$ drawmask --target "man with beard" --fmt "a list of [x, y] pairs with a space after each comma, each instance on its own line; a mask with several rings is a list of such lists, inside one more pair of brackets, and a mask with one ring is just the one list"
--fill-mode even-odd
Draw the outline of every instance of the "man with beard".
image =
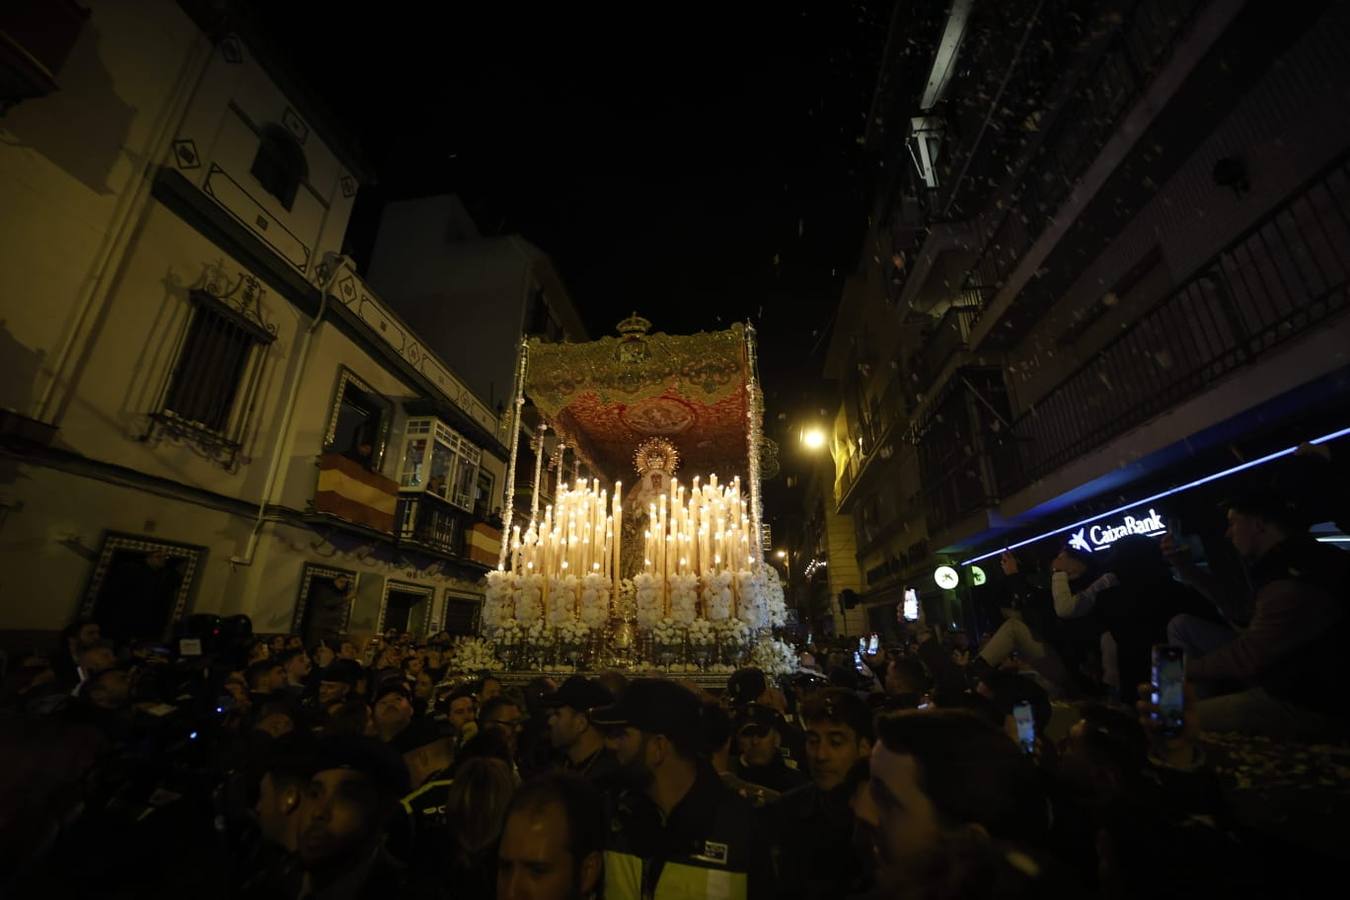
[[603, 737], [593, 725], [589, 717], [590, 710], [613, 703], [613, 696], [597, 683], [582, 676], [572, 676], [565, 681], [559, 690], [545, 696], [541, 704], [549, 710], [548, 721], [550, 741], [553, 748], [563, 754], [562, 770], [580, 775], [603, 791], [610, 790], [617, 775], [618, 764], [611, 752], [606, 749]]
[[590, 720], [606, 733], [606, 746], [617, 756], [620, 778], [627, 787], [615, 804], [605, 862], [605, 896], [611, 899], [650, 896], [716, 896], [735, 900], [773, 895], [772, 873], [765, 842], [755, 826], [753, 808], [728, 788], [702, 756], [704, 742], [701, 703], [691, 691], [671, 681], [660, 679], [634, 680], [618, 703], [591, 711]]
[[307, 786], [300, 821], [298, 851], [305, 872], [301, 896], [323, 900], [330, 898], [396, 898], [406, 896], [399, 867], [384, 854], [383, 847], [387, 826], [398, 809], [399, 799], [409, 792], [408, 772], [401, 758], [389, 748], [369, 738], [344, 736], [325, 739], [320, 745], [314, 772]]
[[866, 886], [859, 882], [864, 872], [863, 859], [859, 859], [853, 848], [854, 821], [850, 807], [849, 774], [861, 762], [865, 763], [872, 751], [874, 721], [866, 703], [853, 692], [833, 687], [810, 697], [801, 706], [800, 714], [806, 730], [807, 755], [812, 783], [787, 793], [769, 808], [769, 817], [778, 831], [775, 858], [780, 897], [827, 899], [859, 893]]
[[516, 792], [508, 809], [498, 853], [497, 896], [500, 900], [580, 900], [593, 894], [600, 880], [606, 827], [603, 797], [593, 784], [572, 773], [550, 773], [533, 780]]

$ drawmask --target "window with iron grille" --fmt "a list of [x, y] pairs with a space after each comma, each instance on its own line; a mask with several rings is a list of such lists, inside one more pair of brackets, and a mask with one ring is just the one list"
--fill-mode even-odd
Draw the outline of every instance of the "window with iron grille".
[[159, 407], [150, 418], [172, 436], [191, 440], [217, 460], [233, 467], [261, 379], [266, 347], [275, 339], [274, 328], [264, 325], [259, 314], [257, 282], [246, 278], [247, 287], [219, 298], [206, 290], [190, 291], [191, 311]]

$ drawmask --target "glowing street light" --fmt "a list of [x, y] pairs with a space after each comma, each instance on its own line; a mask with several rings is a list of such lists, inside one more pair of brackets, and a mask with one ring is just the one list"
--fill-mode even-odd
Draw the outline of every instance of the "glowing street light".
[[776, 557], [780, 559], [786, 558], [787, 554], [785, 550], [780, 549], [776, 551]]
[[803, 445], [809, 450], [816, 451], [825, 447], [826, 443], [826, 436], [824, 430], [816, 425], [803, 430], [801, 438]]

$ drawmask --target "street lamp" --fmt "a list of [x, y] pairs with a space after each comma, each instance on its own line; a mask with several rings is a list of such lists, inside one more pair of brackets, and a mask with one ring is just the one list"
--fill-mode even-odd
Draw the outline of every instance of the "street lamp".
[[803, 430], [801, 437], [801, 441], [806, 448], [811, 451], [817, 451], [825, 447], [826, 443], [826, 435], [823, 429], [818, 426], [812, 426]]
[[787, 555], [787, 551], [783, 550], [784, 549], [780, 549], [776, 551], [776, 557], [780, 559], [785, 559]]

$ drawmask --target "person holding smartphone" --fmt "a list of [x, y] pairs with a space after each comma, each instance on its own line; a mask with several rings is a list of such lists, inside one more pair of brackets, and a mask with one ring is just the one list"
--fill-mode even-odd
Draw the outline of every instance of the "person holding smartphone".
[[[1203, 730], [1232, 731], [1289, 739], [1313, 739], [1341, 734], [1350, 726], [1350, 717], [1344, 697], [1344, 649], [1350, 642], [1350, 608], [1346, 601], [1346, 585], [1350, 583], [1350, 555], [1310, 538], [1307, 517], [1290, 499], [1268, 488], [1255, 488], [1227, 501], [1228, 540], [1247, 564], [1253, 589], [1253, 612], [1249, 625], [1240, 631], [1193, 615], [1178, 615], [1167, 624], [1169, 642], [1184, 647], [1188, 659], [1187, 676], [1198, 692], [1197, 717]], [[1182, 580], [1194, 585], [1220, 609], [1232, 605], [1216, 595], [1213, 582], [1200, 576], [1175, 541], [1167, 539], [1162, 547]]]

